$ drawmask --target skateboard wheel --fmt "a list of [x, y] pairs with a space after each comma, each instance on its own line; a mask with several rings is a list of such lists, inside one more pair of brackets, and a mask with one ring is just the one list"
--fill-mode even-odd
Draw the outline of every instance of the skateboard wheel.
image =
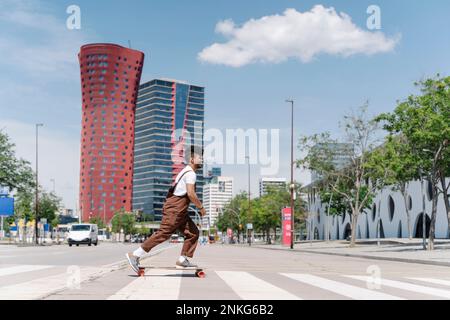
[[145, 269], [143, 268], [139, 268], [138, 276], [139, 275], [141, 277], [143, 277], [145, 274]]
[[196, 271], [196, 276], [200, 278], [205, 278], [206, 276], [205, 272], [201, 271], [197, 272]]

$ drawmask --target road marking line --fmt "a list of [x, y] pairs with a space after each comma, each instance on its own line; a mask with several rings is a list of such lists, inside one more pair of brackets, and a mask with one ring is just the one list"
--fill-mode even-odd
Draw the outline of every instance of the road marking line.
[[46, 269], [54, 267], [55, 266], [43, 265], [18, 265], [18, 266], [2, 268], [0, 268], [0, 276], [7, 276], [21, 273], [34, 271]]
[[[409, 283], [391, 280], [384, 279], [380, 279], [380, 285], [385, 286], [392, 287], [408, 291], [411, 291], [424, 294], [441, 297], [445, 298], [450, 299], [450, 291], [446, 290], [433, 288], [424, 286], [411, 284]], [[363, 281], [367, 281], [372, 277], [364, 276], [349, 276], [351, 275], [345, 277], [347, 277], [358, 280]]]
[[335, 281], [313, 275], [307, 274], [302, 274], [282, 273], [282, 275], [290, 278], [307, 284], [313, 286], [339, 294], [353, 299], [360, 300], [403, 300], [403, 298], [398, 297], [368, 289], [358, 287]]
[[414, 280], [431, 283], [434, 284], [442, 285], [446, 286], [450, 286], [450, 280], [446, 280], [431, 278], [407, 278], [413, 280]]
[[302, 300], [301, 298], [269, 283], [254, 276], [248, 272], [234, 271], [216, 271], [216, 274], [240, 297], [245, 300]]
[[[73, 281], [77, 281], [81, 286], [81, 283], [93, 277], [96, 277], [108, 272], [108, 269], [85, 267], [87, 268], [80, 268], [78, 274], [71, 274], [67, 272], [59, 274], [54, 276], [44, 277], [18, 284], [1, 287], [0, 294], [0, 300], [27, 300], [40, 299], [59, 291], [72, 288], [69, 286], [74, 284]], [[76, 291], [76, 287], [72, 289]]]
[[107, 298], [107, 300], [178, 300], [182, 276], [182, 271], [155, 269], [147, 270], [145, 277], [140, 277], [134, 280], [129, 284], [121, 289], [113, 295]]

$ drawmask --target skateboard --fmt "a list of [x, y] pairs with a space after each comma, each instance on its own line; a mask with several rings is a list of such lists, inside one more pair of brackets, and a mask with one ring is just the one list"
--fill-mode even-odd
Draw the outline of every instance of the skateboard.
[[173, 267], [165, 266], [167, 267], [149, 266], [140, 266], [138, 275], [141, 277], [145, 276], [145, 269], [163, 269], [170, 270], [189, 271], [193, 271], [195, 272], [195, 276], [199, 278], [204, 278], [206, 277], [206, 273], [204, 272], [203, 268], [196, 267], [188, 268], [181, 268]]

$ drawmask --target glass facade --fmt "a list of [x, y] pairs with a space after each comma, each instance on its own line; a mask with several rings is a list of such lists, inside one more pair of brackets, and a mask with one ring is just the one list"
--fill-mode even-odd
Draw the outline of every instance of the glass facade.
[[[177, 174], [185, 165], [174, 161], [178, 158], [172, 156], [180, 146], [184, 148], [189, 145], [195, 145], [203, 149], [204, 109], [204, 88], [170, 80], [156, 79], [140, 85], [137, 102], [135, 118], [134, 172], [133, 177], [133, 210], [140, 210], [146, 215], [152, 215], [155, 221], [161, 221], [162, 215], [162, 207], [168, 190]], [[203, 197], [203, 173], [198, 170], [197, 175], [196, 191], [199, 197]]]

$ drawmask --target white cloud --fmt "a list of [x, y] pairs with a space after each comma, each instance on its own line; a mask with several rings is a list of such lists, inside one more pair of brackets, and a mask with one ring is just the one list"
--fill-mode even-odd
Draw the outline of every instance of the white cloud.
[[34, 171], [35, 159], [35, 129], [34, 122], [41, 122], [46, 125], [40, 129], [39, 140], [39, 181], [49, 192], [53, 187], [51, 179], [56, 179], [56, 193], [63, 198], [64, 205], [69, 208], [75, 208], [78, 194], [80, 145], [79, 136], [80, 112], [81, 112], [78, 59], [77, 54], [81, 45], [87, 42], [85, 38], [90, 37], [84, 30], [69, 30], [66, 26], [67, 15], [64, 7], [58, 6], [56, 12], [50, 3], [37, 0], [0, 0], [0, 69], [5, 72], [0, 73], [0, 113], [4, 116], [0, 117], [0, 129], [4, 130], [15, 144], [18, 156], [30, 161]]
[[66, 79], [78, 75], [78, 65], [77, 54], [80, 47], [85, 42], [85, 34], [77, 30], [67, 30], [65, 19], [69, 16], [63, 10], [57, 17], [40, 1], [36, 0], [26, 1], [17, 1], [3, 0], [0, 4], [0, 26], [7, 30], [0, 35], [0, 65], [8, 66], [26, 71], [27, 76], [37, 76], [41, 79], [47, 79], [56, 80], [62, 78]]
[[336, 55], [346, 57], [357, 54], [372, 55], [378, 53], [384, 53], [392, 51], [399, 40], [399, 36], [389, 38], [381, 32], [370, 32], [357, 27], [352, 21], [350, 16], [344, 13], [337, 13], [334, 8], [326, 8], [321, 5], [317, 5], [307, 12], [300, 12], [294, 9], [286, 9], [282, 15], [265, 16], [259, 19], [252, 19], [246, 22], [240, 27], [236, 26], [232, 20], [225, 20], [217, 23], [215, 31], [229, 39], [224, 43], [215, 43], [203, 49], [198, 55], [199, 60], [205, 62], [213, 64], [220, 64], [235, 67], [240, 67], [248, 64], [260, 62], [267, 63], [279, 63], [291, 58], [296, 58], [305, 63], [309, 62], [320, 54]]
[[[75, 209], [77, 196], [78, 196], [79, 176], [80, 143], [79, 139], [66, 135], [68, 134], [45, 126], [39, 128], [39, 183], [48, 191], [52, 191], [53, 187], [51, 179], [55, 179], [55, 187], [57, 195], [63, 198], [63, 202], [67, 208]], [[30, 162], [34, 171], [35, 169], [35, 154], [36, 150], [35, 133], [35, 125], [13, 120], [1, 118], [0, 121], [0, 129], [9, 135], [11, 142], [15, 143], [16, 147], [16, 155]]]

